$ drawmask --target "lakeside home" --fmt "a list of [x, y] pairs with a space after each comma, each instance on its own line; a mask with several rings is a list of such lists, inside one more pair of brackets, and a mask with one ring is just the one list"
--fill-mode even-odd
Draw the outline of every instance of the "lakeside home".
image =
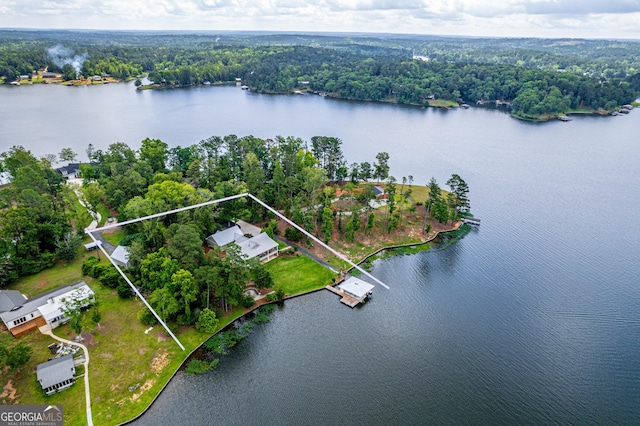
[[[278, 243], [273, 240], [265, 233], [261, 233], [259, 228], [246, 222], [240, 221], [242, 228], [236, 224], [224, 230], [218, 231], [206, 238], [206, 242], [209, 247], [225, 247], [234, 244], [238, 246], [242, 255], [248, 260], [257, 258], [262, 262], [268, 262], [279, 255]], [[243, 232], [243, 229], [248, 232]], [[246, 235], [253, 235], [249, 237]]]
[[58, 288], [29, 299], [18, 291], [14, 290], [0, 290], [0, 317], [6, 330], [10, 331], [14, 337], [19, 337], [41, 326], [50, 325], [52, 329], [68, 321], [63, 311], [67, 301], [74, 301], [82, 307], [88, 306], [93, 303], [94, 293], [83, 280], [76, 283]]

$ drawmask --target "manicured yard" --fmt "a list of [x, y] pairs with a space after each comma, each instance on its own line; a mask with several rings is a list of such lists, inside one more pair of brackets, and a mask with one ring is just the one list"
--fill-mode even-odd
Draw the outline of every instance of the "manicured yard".
[[120, 230], [112, 231], [108, 230], [103, 232], [102, 235], [104, 239], [115, 246], [119, 246], [120, 240], [126, 236], [125, 232], [123, 230], [119, 229]]
[[300, 255], [291, 257], [278, 257], [265, 265], [271, 274], [275, 287], [281, 289], [288, 295], [295, 295], [300, 294], [321, 288], [332, 283], [332, 279], [336, 277], [336, 274], [306, 256]]

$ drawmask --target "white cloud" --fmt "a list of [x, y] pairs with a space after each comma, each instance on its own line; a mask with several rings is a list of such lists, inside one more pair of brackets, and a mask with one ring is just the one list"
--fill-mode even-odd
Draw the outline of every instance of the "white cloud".
[[5, 0], [0, 6], [0, 27], [83, 28], [111, 29], [204, 30], [337, 31], [509, 36], [562, 37], [615, 37], [640, 38], [640, 0], [619, 0], [608, 2], [599, 0], [345, 0], [92, 0]]

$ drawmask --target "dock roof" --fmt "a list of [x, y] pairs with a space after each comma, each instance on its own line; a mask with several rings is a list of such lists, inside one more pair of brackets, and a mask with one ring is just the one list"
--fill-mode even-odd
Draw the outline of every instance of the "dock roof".
[[341, 289], [359, 299], [366, 297], [369, 292], [374, 288], [374, 285], [370, 284], [355, 277], [351, 277], [339, 285], [337, 286]]

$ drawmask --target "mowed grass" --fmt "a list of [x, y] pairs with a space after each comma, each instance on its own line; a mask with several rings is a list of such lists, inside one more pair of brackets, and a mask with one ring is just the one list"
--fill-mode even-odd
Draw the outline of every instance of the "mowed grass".
[[281, 289], [288, 295], [296, 295], [322, 288], [331, 283], [337, 275], [328, 269], [306, 256], [302, 255], [288, 257], [278, 257], [265, 265], [271, 274], [276, 289]]
[[[91, 311], [85, 313], [83, 320], [83, 335], [90, 354], [89, 376], [94, 424], [117, 424], [133, 418], [145, 409], [183, 362], [186, 356], [210, 336], [186, 327], [178, 329], [177, 336], [187, 350], [182, 351], [158, 324], [146, 335], [147, 326], [140, 323], [137, 316], [144, 306], [140, 300], [121, 300], [115, 291], [103, 286], [93, 279], [81, 275], [81, 262], [92, 254], [84, 253], [69, 265], [62, 264], [14, 283], [10, 288], [17, 289], [31, 297], [60, 286], [83, 280], [95, 291], [101, 315], [100, 327], [91, 321]], [[9, 380], [16, 389], [16, 398], [14, 402], [0, 400], [1, 403], [41, 404], [63, 404], [65, 414], [65, 425], [86, 425], [86, 414], [84, 403], [84, 383], [81, 377], [72, 388], [48, 397], [42, 392], [36, 378], [36, 366], [52, 357], [47, 346], [55, 341], [35, 331], [16, 339], [6, 333], [0, 335], [1, 341], [10, 346], [22, 341], [33, 348], [32, 357], [26, 365], [12, 372], [2, 372], [0, 385], [5, 386]], [[54, 330], [55, 335], [72, 340], [76, 336], [67, 324]], [[225, 325], [241, 313], [233, 311], [220, 323]], [[134, 391], [128, 389], [139, 385]]]
[[107, 241], [115, 246], [119, 246], [120, 240], [126, 236], [126, 234], [123, 229], [118, 229], [120, 230], [112, 231], [109, 230], [102, 233], [102, 237]]

